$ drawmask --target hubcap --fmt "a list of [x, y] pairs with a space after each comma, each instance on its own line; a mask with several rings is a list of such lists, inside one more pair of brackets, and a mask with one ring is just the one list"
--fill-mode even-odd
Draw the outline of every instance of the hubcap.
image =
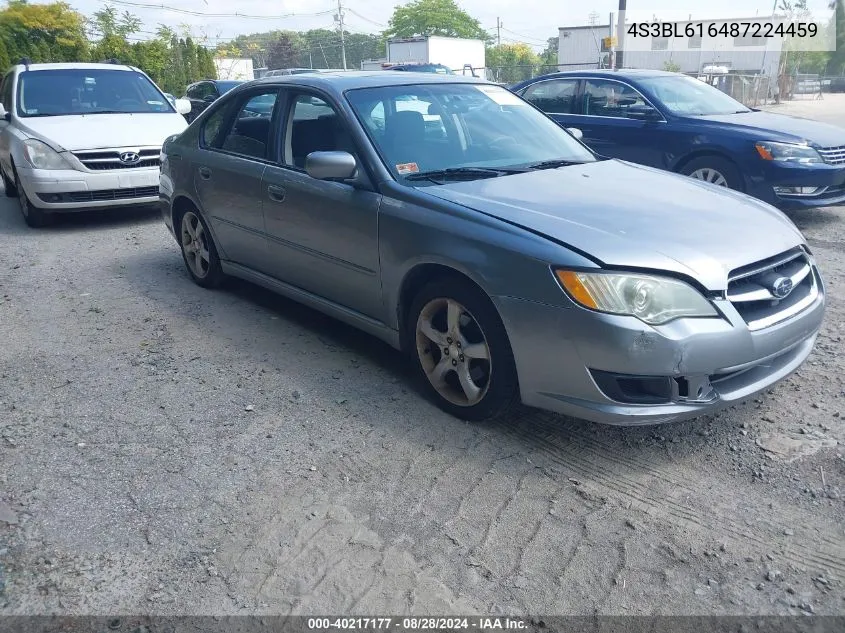
[[726, 178], [721, 173], [714, 169], [710, 168], [700, 168], [691, 173], [690, 176], [696, 179], [704, 181], [719, 186], [727, 187], [728, 185]]
[[440, 298], [430, 301], [421, 311], [416, 324], [416, 345], [418, 357], [430, 383], [443, 398], [455, 405], [468, 407], [476, 404], [484, 398], [488, 390], [492, 369], [490, 350], [484, 334], [476, 320], [466, 308], [453, 299]]
[[184, 216], [181, 225], [181, 243], [186, 261], [192, 272], [199, 278], [203, 278], [209, 273], [210, 257], [202, 224], [196, 214], [188, 211]]

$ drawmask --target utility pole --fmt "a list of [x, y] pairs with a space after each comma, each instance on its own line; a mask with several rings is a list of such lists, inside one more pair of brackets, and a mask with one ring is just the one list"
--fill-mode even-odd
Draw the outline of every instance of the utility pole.
[[502, 23], [499, 17], [497, 17], [497, 45], [500, 46], [501, 44], [501, 32]]
[[342, 64], [343, 70], [347, 70], [346, 52], [345, 45], [344, 22], [343, 23], [344, 16], [342, 4], [342, 0], [338, 0], [338, 13], [334, 16], [339, 28], [340, 32], [342, 55]]
[[618, 69], [623, 69], [623, 43], [625, 26], [624, 26], [626, 7], [626, 0], [619, 0], [618, 8], [619, 13], [617, 25], [616, 59], [615, 68]]

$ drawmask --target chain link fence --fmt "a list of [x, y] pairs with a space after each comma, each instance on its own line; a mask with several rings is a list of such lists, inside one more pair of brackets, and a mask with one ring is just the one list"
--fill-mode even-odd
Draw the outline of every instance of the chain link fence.
[[[507, 85], [517, 83], [537, 76], [560, 71], [569, 70], [582, 70], [595, 69], [599, 67], [599, 63], [589, 63], [587, 64], [532, 65], [490, 66], [486, 67], [486, 76], [488, 80]], [[476, 71], [480, 77], [481, 73]]]

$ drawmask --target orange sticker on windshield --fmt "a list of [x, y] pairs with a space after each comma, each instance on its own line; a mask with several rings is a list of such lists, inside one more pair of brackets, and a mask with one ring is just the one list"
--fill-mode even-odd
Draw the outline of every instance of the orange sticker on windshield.
[[419, 166], [415, 163], [404, 163], [396, 165], [397, 172], [401, 175], [419, 172]]

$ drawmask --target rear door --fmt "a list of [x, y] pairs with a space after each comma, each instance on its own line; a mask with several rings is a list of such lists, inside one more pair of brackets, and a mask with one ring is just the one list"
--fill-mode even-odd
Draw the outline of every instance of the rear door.
[[[195, 189], [207, 218], [210, 222], [222, 250], [221, 257], [261, 272], [268, 271], [267, 249], [263, 208], [262, 176], [275, 155], [277, 121], [280, 111], [277, 88], [267, 87], [246, 91], [222, 107], [216, 109], [205, 122], [201, 131], [201, 148], [192, 166]], [[266, 116], [256, 115], [252, 106], [257, 100], [265, 104], [268, 100], [273, 104]]]
[[581, 79], [574, 77], [567, 77], [541, 80], [526, 87], [520, 94], [524, 98], [549, 116], [563, 127], [572, 127], [575, 120], [573, 116], [577, 111], [577, 106], [582, 83]]

